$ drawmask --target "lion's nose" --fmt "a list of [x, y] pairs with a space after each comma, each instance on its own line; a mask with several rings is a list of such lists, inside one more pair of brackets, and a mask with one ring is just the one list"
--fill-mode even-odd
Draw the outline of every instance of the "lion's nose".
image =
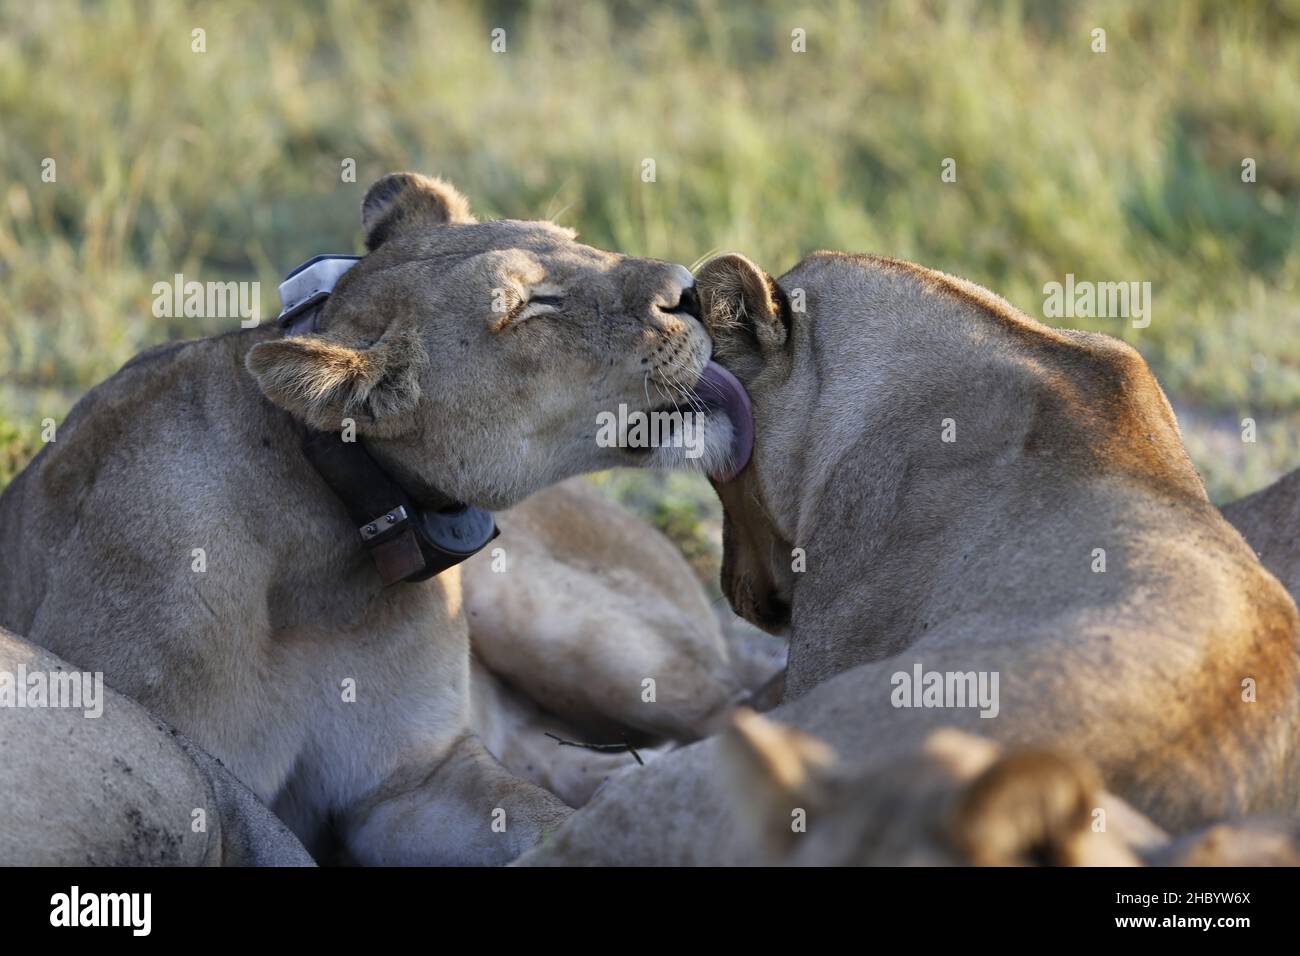
[[676, 304], [663, 310], [675, 314], [685, 314], [700, 319], [699, 302], [699, 297], [693, 285], [683, 289]]
[[672, 264], [668, 280], [670, 284], [658, 297], [656, 305], [663, 312], [682, 315], [689, 315], [699, 319], [699, 300], [695, 288], [695, 279], [688, 269], [679, 264]]

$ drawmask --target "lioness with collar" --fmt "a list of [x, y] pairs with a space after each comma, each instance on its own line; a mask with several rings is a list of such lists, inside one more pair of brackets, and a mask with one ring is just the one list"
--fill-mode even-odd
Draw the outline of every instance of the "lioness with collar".
[[[1106, 336], [1047, 328], [980, 287], [932, 270], [885, 258], [819, 252], [776, 281], [740, 255], [718, 258], [702, 268], [696, 283], [719, 360], [736, 374], [752, 397], [755, 435], [753, 462], [735, 481], [716, 483], [725, 510], [723, 586], [734, 608], [753, 623], [791, 635], [785, 701], [771, 716], [827, 743], [853, 766], [881, 766], [919, 751], [932, 730], [950, 724], [1008, 746], [1045, 746], [1087, 758], [1100, 769], [1108, 788], [1174, 834], [1220, 819], [1263, 813], [1300, 817], [1300, 627], [1294, 602], [1209, 501], [1183, 447], [1173, 413], [1149, 369], [1134, 349]], [[753, 862], [755, 847], [732, 811], [739, 797], [721, 769], [722, 744], [712, 738], [613, 780], [528, 862], [693, 863]], [[910, 684], [918, 667], [942, 677], [998, 677], [997, 714]]]
[[[0, 621], [165, 718], [225, 763], [311, 847], [336, 834], [349, 858], [362, 863], [483, 863], [508, 861], [562, 821], [568, 809], [552, 795], [505, 772], [468, 731], [469, 660], [457, 568], [419, 583], [384, 584], [384, 576], [409, 567], [411, 551], [372, 563], [351, 510], [303, 454], [304, 427], [330, 435], [350, 427], [386, 478], [431, 512], [450, 501], [499, 509], [572, 474], [626, 464], [673, 464], [682, 449], [602, 447], [595, 441], [598, 414], [619, 408], [649, 411], [719, 374], [694, 308], [691, 274], [679, 265], [606, 253], [575, 242], [573, 232], [545, 222], [475, 222], [463, 197], [444, 182], [398, 173], [371, 186], [361, 210], [369, 253], [339, 280], [310, 334], [288, 335], [268, 327], [170, 345], [143, 354], [81, 399], [50, 443], [0, 497]], [[701, 467], [725, 474], [738, 453], [731, 424], [721, 416], [705, 421]]]

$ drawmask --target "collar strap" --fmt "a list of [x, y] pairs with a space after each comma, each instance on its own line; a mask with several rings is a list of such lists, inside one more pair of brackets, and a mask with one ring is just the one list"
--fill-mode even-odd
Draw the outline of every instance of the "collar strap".
[[498, 533], [492, 513], [460, 503], [439, 510], [421, 508], [397, 482], [375, 462], [360, 441], [345, 441], [335, 432], [313, 432], [304, 440], [303, 453], [344, 505], [358, 531], [362, 543], [371, 556], [384, 584], [423, 581], [464, 561], [486, 546]]
[[[340, 434], [309, 429], [302, 452], [346, 508], [386, 587], [397, 582], [421, 582], [458, 564], [477, 553], [499, 534], [492, 513], [457, 502], [441, 508], [422, 508], [369, 454], [360, 441], [344, 441]], [[290, 273], [280, 287], [282, 310], [277, 320], [287, 335], [304, 335], [318, 331], [320, 309], [338, 281], [361, 257], [323, 254], [308, 260]]]

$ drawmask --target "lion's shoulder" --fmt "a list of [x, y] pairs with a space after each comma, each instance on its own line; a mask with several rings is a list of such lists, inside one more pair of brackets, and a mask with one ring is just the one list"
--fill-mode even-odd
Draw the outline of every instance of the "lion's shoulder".
[[91, 486], [139, 480], [153, 487], [178, 481], [171, 459], [193, 453], [193, 449], [227, 443], [231, 436], [256, 429], [258, 415], [274, 414], [274, 408], [261, 397], [242, 365], [242, 357], [253, 340], [242, 332], [166, 343], [137, 354], [113, 375], [86, 393], [57, 427], [54, 441], [48, 443], [28, 467], [37, 477], [46, 501], [78, 501]]

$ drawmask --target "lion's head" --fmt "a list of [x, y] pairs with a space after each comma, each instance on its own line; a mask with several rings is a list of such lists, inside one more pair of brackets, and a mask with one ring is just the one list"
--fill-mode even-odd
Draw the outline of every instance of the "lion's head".
[[[713, 414], [693, 389], [719, 371], [709, 362], [712, 342], [698, 320], [692, 275], [680, 265], [604, 252], [577, 242], [572, 231], [545, 221], [476, 221], [465, 198], [443, 181], [409, 173], [386, 175], [368, 190], [361, 209], [369, 254], [341, 279], [321, 314], [319, 333], [258, 343], [249, 353], [246, 364], [269, 399], [321, 430], [336, 430], [350, 418], [370, 451], [414, 495], [435, 488], [460, 500], [499, 509], [572, 474], [623, 465], [694, 466], [711, 473], [725, 472], [734, 454], [733, 430], [725, 413]], [[625, 427], [613, 442], [599, 439], [601, 421], [635, 422], [636, 414], [697, 409], [702, 412], [692, 446], [627, 447]]]
[[[822, 739], [740, 707], [718, 739], [724, 773], [734, 791], [739, 821], [764, 864], [833, 865], [1128, 866], [1138, 862], [1126, 843], [1151, 825], [1105, 791], [1096, 767], [1074, 754], [1047, 748], [1003, 749], [993, 742], [951, 727], [930, 731], [920, 746], [877, 763], [858, 765], [841, 760]], [[1091, 826], [1098, 806], [1114, 813], [1112, 833], [1095, 832]], [[806, 819], [807, 831], [795, 831], [791, 820]]]

